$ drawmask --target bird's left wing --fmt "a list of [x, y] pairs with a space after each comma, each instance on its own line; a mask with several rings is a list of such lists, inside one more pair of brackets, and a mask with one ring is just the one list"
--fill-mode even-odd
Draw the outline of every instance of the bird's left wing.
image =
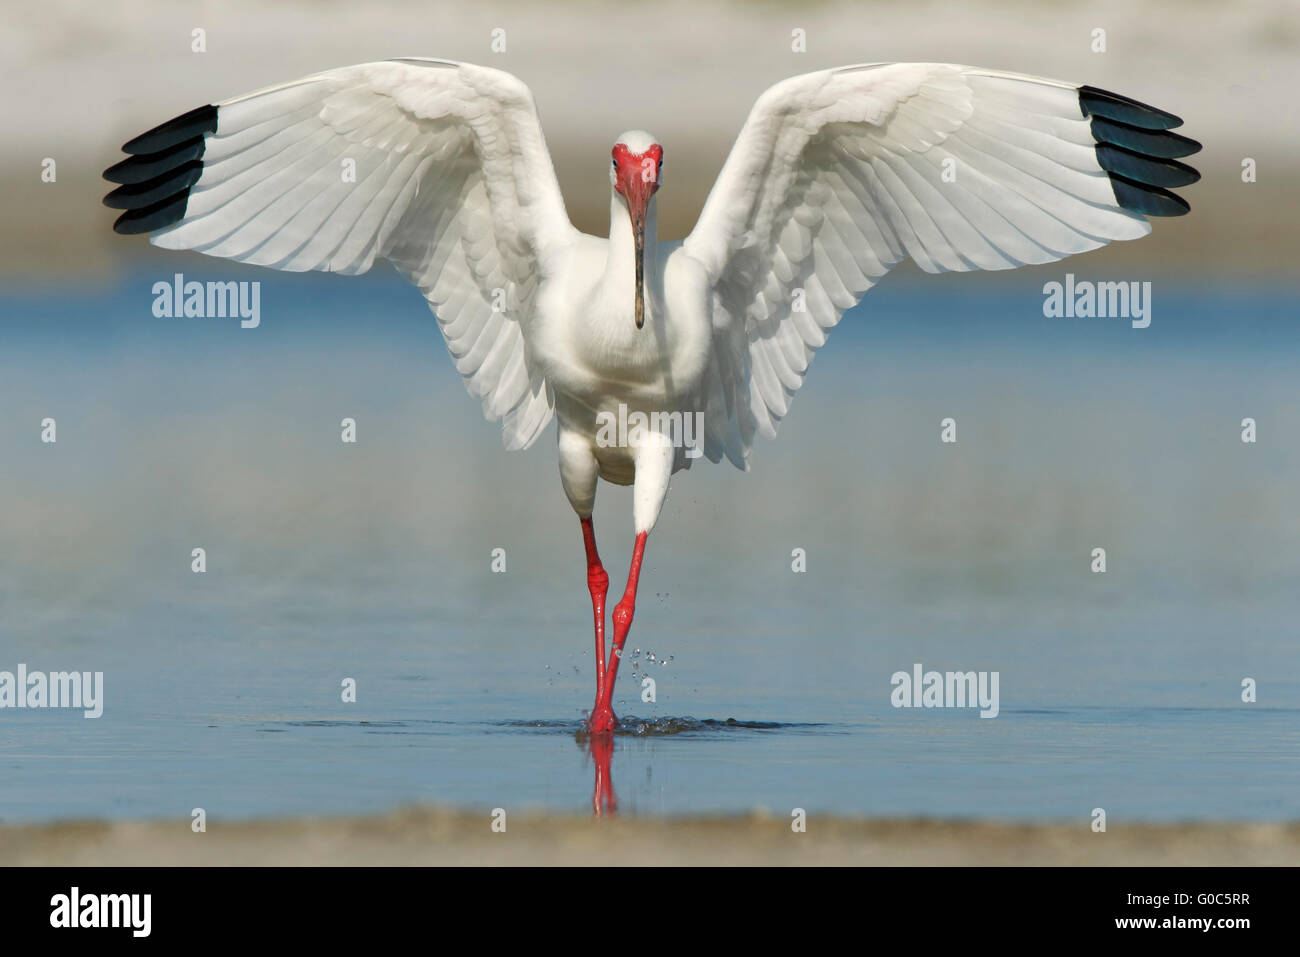
[[1182, 123], [1176, 116], [1092, 87], [948, 64], [900, 64], [846, 67], [793, 77], [759, 97], [683, 249], [702, 264], [713, 286], [714, 351], [703, 387], [706, 456], [746, 467], [755, 431], [773, 437], [814, 355], [836, 323], [887, 270], [908, 256], [928, 272], [1005, 268], [1045, 262], [1150, 232], [1145, 216], [1180, 215], [1189, 205], [1169, 190], [1200, 178], [1194, 170], [1174, 159], [1199, 150], [1199, 143], [1168, 131]]
[[529, 446], [552, 416], [553, 397], [530, 354], [527, 335], [547, 257], [574, 238], [528, 87], [507, 72], [448, 61], [404, 58], [337, 69], [192, 111], [130, 141], [123, 148], [132, 156], [107, 170], [104, 177], [121, 185], [104, 202], [125, 211], [113, 228], [122, 233], [152, 232], [152, 243], [289, 271], [367, 272], [377, 257], [387, 258], [424, 293], [440, 325], [457, 369], [489, 419], [501, 418], [507, 448]]

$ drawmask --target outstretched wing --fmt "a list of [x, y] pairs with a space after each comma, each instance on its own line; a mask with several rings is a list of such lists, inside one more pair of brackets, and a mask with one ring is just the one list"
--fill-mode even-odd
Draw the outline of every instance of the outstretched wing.
[[770, 88], [756, 103], [684, 248], [705, 266], [714, 286], [714, 359], [704, 385], [705, 455], [746, 468], [755, 431], [773, 437], [827, 332], [884, 273], [909, 255], [926, 272], [1002, 269], [1047, 262], [1150, 232], [1145, 216], [1183, 215], [1189, 204], [1168, 189], [1197, 181], [1197, 171], [1175, 160], [1201, 148], [1194, 140], [1166, 131], [1182, 123], [1176, 116], [1091, 87], [947, 64], [877, 64], [841, 68], [795, 77]]
[[337, 69], [192, 111], [130, 141], [122, 148], [132, 156], [107, 170], [104, 178], [122, 185], [105, 198], [106, 205], [126, 210], [113, 227], [121, 233], [152, 232], [152, 243], [284, 270], [363, 274], [379, 256], [389, 260], [424, 293], [439, 323], [457, 369], [489, 419], [501, 418], [507, 448], [529, 446], [552, 416], [553, 398], [529, 353], [528, 330], [549, 254], [573, 238], [531, 93], [520, 80], [501, 71], [442, 60], [402, 59]]

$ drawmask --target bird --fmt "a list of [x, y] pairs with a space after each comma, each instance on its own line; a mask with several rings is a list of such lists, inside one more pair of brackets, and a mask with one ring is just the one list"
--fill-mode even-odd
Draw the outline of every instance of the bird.
[[[1173, 113], [1091, 86], [952, 63], [871, 63], [821, 70], [784, 79], [757, 98], [688, 236], [670, 241], [658, 237], [657, 195], [663, 183], [664, 145], [644, 129], [624, 132], [611, 148], [609, 237], [583, 234], [568, 218], [533, 96], [523, 80], [500, 70], [444, 59], [400, 58], [335, 69], [189, 111], [126, 142], [127, 157], [104, 171], [118, 234], [149, 234], [152, 244], [283, 270], [361, 274], [383, 258], [421, 291], [436, 318], [457, 371], [488, 420], [499, 420], [506, 449], [528, 449], [554, 420], [561, 486], [580, 524], [594, 625], [596, 696], [584, 726], [592, 736], [614, 733], [613, 689], [633, 618], [646, 544], [663, 507], [671, 476], [702, 458], [749, 471], [755, 436], [773, 437], [832, 328], [893, 267], [910, 258], [923, 272], [997, 270], [1046, 263], [1151, 232], [1150, 218], [1185, 215], [1190, 204], [1173, 190], [1200, 179], [1181, 159], [1200, 150]], [[606, 657], [607, 574], [597, 548], [592, 514], [600, 481], [632, 488], [634, 544], [624, 591], [611, 612], [612, 645]]]

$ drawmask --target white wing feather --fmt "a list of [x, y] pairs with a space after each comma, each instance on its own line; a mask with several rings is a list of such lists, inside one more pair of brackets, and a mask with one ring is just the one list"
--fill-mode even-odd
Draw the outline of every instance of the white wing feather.
[[529, 354], [528, 329], [548, 256], [573, 237], [530, 91], [520, 80], [504, 72], [451, 61], [408, 59], [365, 64], [330, 71], [217, 104], [217, 129], [205, 142], [202, 174], [191, 191], [183, 219], [151, 237], [158, 247], [185, 249], [289, 271], [366, 272], [378, 256], [389, 260], [422, 291], [436, 316], [457, 369], [489, 419], [502, 419], [506, 447], [527, 448], [551, 419], [554, 397]]
[[[1117, 240], [1143, 237], [1151, 228], [1142, 216], [1121, 208], [1094, 151], [1095, 143], [1073, 84], [945, 64], [875, 64], [811, 73], [776, 84], [757, 101], [684, 248], [704, 265], [714, 284], [714, 357], [704, 385], [705, 453], [715, 462], [723, 455], [746, 469], [755, 431], [773, 437], [816, 352], [841, 316], [890, 268], [909, 256], [925, 271], [998, 269], [1049, 262]], [[797, 290], [806, 312], [793, 308]]]

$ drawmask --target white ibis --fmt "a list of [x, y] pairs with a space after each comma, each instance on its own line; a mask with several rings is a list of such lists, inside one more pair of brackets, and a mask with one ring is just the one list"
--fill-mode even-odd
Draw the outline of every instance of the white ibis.
[[[634, 613], [642, 555], [673, 475], [697, 454], [747, 470], [755, 433], [772, 437], [830, 329], [889, 268], [909, 257], [928, 272], [1000, 269], [1043, 263], [1150, 232], [1146, 217], [1182, 215], [1190, 207], [1169, 189], [1197, 181], [1197, 171], [1178, 161], [1200, 145], [1169, 130], [1182, 123], [1176, 116], [1089, 86], [948, 64], [870, 64], [809, 73], [780, 82], [757, 100], [691, 233], [683, 241], [658, 241], [656, 211], [664, 148], [645, 131], [623, 133], [612, 148], [609, 239], [580, 233], [568, 220], [531, 93], [519, 79], [494, 69], [435, 59], [398, 59], [333, 70], [191, 111], [126, 143], [128, 157], [103, 175], [119, 185], [104, 201], [126, 211], [113, 226], [119, 233], [152, 233], [152, 243], [280, 269], [364, 273], [378, 257], [387, 259], [425, 294], [458, 370], [490, 420], [501, 419], [507, 449], [526, 449], [556, 417], [561, 484], [581, 523], [595, 626], [597, 692], [587, 725], [594, 734], [613, 731], [612, 691]], [[625, 591], [613, 610], [613, 651], [605, 658], [606, 573], [598, 555], [591, 517], [598, 480], [633, 486], [635, 545]], [[699, 448], [687, 449], [676, 423], [703, 420]], [[613, 417], [633, 428], [605, 429]]]

